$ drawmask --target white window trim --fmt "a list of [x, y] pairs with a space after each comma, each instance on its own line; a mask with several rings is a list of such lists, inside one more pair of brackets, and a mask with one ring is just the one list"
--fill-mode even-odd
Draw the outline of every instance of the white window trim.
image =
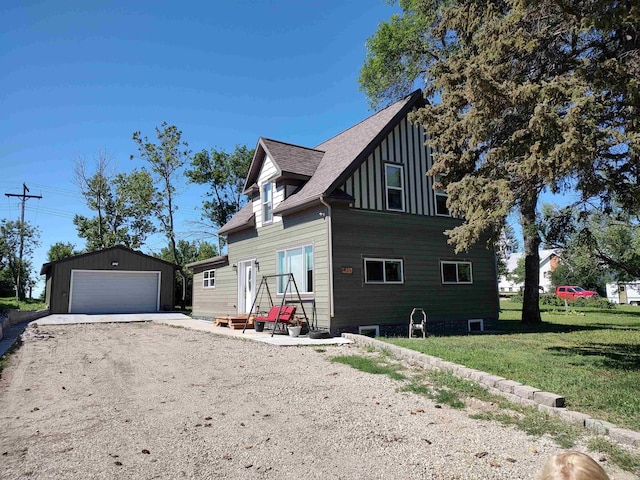
[[[273, 219], [274, 217], [273, 213], [274, 205], [274, 186], [272, 182], [266, 182], [261, 186], [260, 193], [260, 199], [262, 219], [262, 224], [269, 224], [273, 223]], [[266, 185], [269, 185], [270, 197], [266, 202], [263, 198], [264, 190]], [[271, 208], [270, 210], [271, 218], [267, 220], [265, 218], [265, 206], [269, 203]]]
[[451, 215], [447, 207], [447, 213], [439, 213], [438, 208], [438, 197], [445, 197], [447, 200], [448, 196], [445, 192], [439, 191], [435, 191], [434, 194], [434, 205], [436, 216], [447, 217], [451, 217]]
[[358, 334], [363, 335], [367, 335], [368, 332], [374, 332], [374, 337], [378, 337], [380, 336], [379, 329], [379, 325], [363, 325], [358, 327]]
[[[279, 265], [278, 262], [278, 256], [281, 252], [285, 252], [285, 257], [286, 259], [286, 252], [302, 248], [304, 265], [303, 264], [305, 275], [307, 271], [305, 248], [310, 247], [312, 251], [312, 256], [313, 266], [312, 264], [313, 279], [312, 283], [315, 283], [316, 276], [315, 261], [315, 249], [313, 244], [305, 244], [303, 245], [298, 245], [279, 250], [276, 251], [276, 274], [286, 273], [284, 272], [278, 272]], [[301, 286], [296, 282], [301, 297], [314, 295], [314, 285], [306, 286], [311, 289], [308, 291], [301, 290]], [[276, 295], [282, 297], [284, 292], [279, 291], [280, 283], [279, 285], [279, 278], [276, 284]], [[295, 296], [295, 292], [288, 291], [287, 296], [294, 294]]]
[[[216, 281], [215, 274], [215, 269], [211, 269], [209, 270], [203, 271], [203, 288], [207, 289], [211, 289], [215, 288], [215, 279]], [[209, 281], [209, 285], [205, 285], [205, 282]], [[210, 274], [208, 278], [207, 279], [206, 274]], [[213, 278], [213, 285], [211, 285], [211, 281]], [[211, 277], [211, 274], [213, 274], [213, 277]]]
[[[376, 284], [380, 285], [385, 284], [404, 284], [404, 264], [403, 259], [399, 258], [386, 258], [368, 257], [364, 258], [363, 268], [364, 280], [365, 284]], [[383, 262], [383, 281], [369, 281], [367, 278], [367, 274], [366, 265], [368, 261]], [[384, 267], [384, 263], [388, 261], [391, 262], [400, 262], [400, 273], [401, 281], [386, 281], [386, 270]]]
[[480, 330], [478, 331], [483, 332], [484, 330], [484, 320], [482, 319], [468, 319], [468, 332], [472, 332], [471, 325], [474, 324], [479, 324], [480, 326]]
[[[440, 261], [441, 271], [441, 280], [442, 284], [450, 285], [473, 284], [473, 269], [472, 262], [464, 261]], [[448, 282], [444, 280], [444, 268], [443, 268], [445, 264], [452, 264], [456, 265], [456, 278], [459, 279], [459, 274], [458, 265], [469, 265], [470, 269], [470, 281], [462, 282], [463, 281]]]
[[[400, 212], [405, 212], [405, 202], [404, 179], [404, 165], [392, 163], [384, 163], [385, 173], [385, 201], [387, 210], [391, 211]], [[400, 180], [401, 186], [399, 187], [389, 186], [387, 180], [387, 167], [392, 167], [400, 169]], [[389, 203], [389, 198], [388, 193], [390, 189], [393, 190], [400, 191], [401, 193], [402, 207], [399, 209], [390, 208]]]

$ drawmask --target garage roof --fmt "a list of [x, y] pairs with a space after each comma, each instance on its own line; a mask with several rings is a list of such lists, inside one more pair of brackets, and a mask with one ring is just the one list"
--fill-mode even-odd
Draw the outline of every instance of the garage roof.
[[80, 258], [115, 250], [121, 250], [133, 254], [149, 258], [161, 263], [172, 266], [175, 270], [181, 268], [174, 263], [168, 262], [159, 258], [144, 254], [144, 253], [130, 249], [120, 245], [115, 246], [82, 254], [43, 264], [40, 273], [40, 275], [48, 274], [51, 268], [56, 265]]

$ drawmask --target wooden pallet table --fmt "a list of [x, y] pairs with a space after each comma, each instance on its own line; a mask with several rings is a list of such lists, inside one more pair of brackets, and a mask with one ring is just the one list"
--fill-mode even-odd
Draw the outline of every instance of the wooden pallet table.
[[[247, 315], [240, 315], [236, 316], [223, 316], [215, 318], [214, 326], [226, 326], [231, 329], [243, 329], [245, 325], [247, 319]], [[253, 328], [253, 314], [247, 324], [247, 328]]]

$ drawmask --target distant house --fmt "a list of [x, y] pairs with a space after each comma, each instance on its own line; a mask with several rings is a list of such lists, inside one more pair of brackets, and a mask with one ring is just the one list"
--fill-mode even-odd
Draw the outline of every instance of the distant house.
[[[560, 260], [560, 251], [556, 249], [548, 249], [539, 251], [540, 259], [539, 267], [540, 271], [540, 279], [539, 284], [541, 292], [548, 293], [553, 292], [553, 286], [551, 280], [551, 274], [558, 267]], [[515, 281], [506, 276], [501, 276], [498, 285], [500, 293], [511, 292], [520, 292], [524, 287], [524, 283]], [[507, 264], [507, 271], [511, 274], [517, 268], [519, 260], [523, 258], [523, 253], [513, 253], [508, 257]]]
[[174, 309], [174, 286], [176, 265], [154, 257], [120, 246], [115, 246], [110, 248], [83, 254], [44, 264], [40, 273], [46, 276], [45, 293], [45, 300], [51, 313], [61, 314], [72, 313], [94, 314], [113, 313], [146, 313]]
[[[495, 324], [498, 314], [497, 280], [495, 254], [481, 242], [467, 253], [456, 254], [443, 232], [461, 223], [446, 210], [446, 193], [433, 190], [434, 179], [425, 175], [432, 164], [431, 150], [424, 144], [425, 135], [422, 127], [409, 123], [408, 114], [425, 103], [421, 91], [417, 91], [313, 148], [304, 147], [266, 138], [259, 138], [245, 185], [248, 202], [218, 233], [227, 237], [228, 254], [190, 264], [193, 273], [193, 315], [202, 318], [248, 313], [254, 303], [263, 311], [270, 307], [265, 291], [257, 292], [261, 279], [265, 275], [293, 273], [300, 295], [288, 296], [288, 302], [303, 303], [308, 316], [315, 318], [318, 327], [334, 333], [347, 332], [406, 333], [411, 310], [418, 306], [428, 312], [428, 328], [432, 331], [464, 331], [486, 329]], [[279, 277], [266, 281], [274, 302], [281, 302], [285, 282]]]

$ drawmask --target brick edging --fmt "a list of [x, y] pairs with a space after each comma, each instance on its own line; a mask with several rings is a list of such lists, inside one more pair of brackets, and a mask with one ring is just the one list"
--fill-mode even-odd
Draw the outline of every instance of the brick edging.
[[440, 358], [381, 341], [367, 336], [349, 333], [342, 333], [343, 337], [353, 340], [356, 344], [369, 346], [379, 350], [386, 350], [402, 358], [410, 364], [424, 368], [446, 370], [461, 378], [477, 382], [488, 388], [493, 393], [500, 395], [517, 404], [536, 408], [540, 411], [555, 415], [565, 421], [576, 424], [600, 434], [607, 435], [617, 442], [640, 447], [640, 433], [631, 430], [620, 428], [614, 424], [593, 418], [588, 415], [565, 409], [565, 398], [554, 393], [544, 392], [534, 387], [527, 386], [511, 380], [440, 359]]

